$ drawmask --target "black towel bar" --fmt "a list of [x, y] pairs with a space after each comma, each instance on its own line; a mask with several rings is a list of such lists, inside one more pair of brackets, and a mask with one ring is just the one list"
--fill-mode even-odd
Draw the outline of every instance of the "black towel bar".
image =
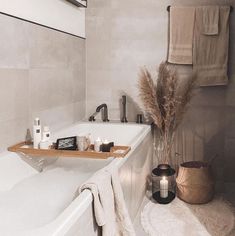
[[[171, 6], [167, 6], [167, 10], [169, 13], [170, 9]], [[234, 11], [233, 10], [233, 6], [230, 6], [230, 12]]]

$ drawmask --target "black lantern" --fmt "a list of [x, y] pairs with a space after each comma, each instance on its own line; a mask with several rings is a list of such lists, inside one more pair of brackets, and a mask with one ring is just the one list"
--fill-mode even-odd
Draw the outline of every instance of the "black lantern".
[[171, 202], [175, 197], [176, 181], [175, 170], [172, 168], [167, 164], [159, 164], [157, 168], [153, 169], [152, 174], [152, 196], [154, 200], [161, 204], [167, 204]]

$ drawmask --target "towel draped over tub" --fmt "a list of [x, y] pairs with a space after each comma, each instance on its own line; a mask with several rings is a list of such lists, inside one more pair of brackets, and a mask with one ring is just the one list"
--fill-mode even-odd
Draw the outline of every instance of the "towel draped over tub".
[[136, 235], [126, 206], [120, 182], [118, 174], [117, 168], [110, 165], [102, 169], [97, 172], [86, 182], [79, 188], [78, 193], [80, 193], [85, 189], [90, 190], [93, 196], [94, 204], [94, 212], [97, 225], [102, 227], [102, 236], [134, 236]]

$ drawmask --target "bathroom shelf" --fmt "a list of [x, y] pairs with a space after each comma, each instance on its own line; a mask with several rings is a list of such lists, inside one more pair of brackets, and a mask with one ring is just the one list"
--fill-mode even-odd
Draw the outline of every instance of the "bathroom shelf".
[[29, 145], [24, 142], [22, 142], [8, 148], [8, 151], [12, 152], [21, 153], [26, 154], [24, 155], [39, 157], [37, 156], [54, 157], [70, 157], [85, 158], [102, 159], [106, 159], [110, 157], [121, 158], [125, 157], [130, 150], [131, 150], [131, 146], [115, 146], [111, 148], [111, 152], [95, 152], [93, 149], [94, 145], [91, 145], [89, 149], [86, 151], [80, 151], [62, 150], [58, 150], [53, 148], [49, 149], [34, 149], [32, 144]]

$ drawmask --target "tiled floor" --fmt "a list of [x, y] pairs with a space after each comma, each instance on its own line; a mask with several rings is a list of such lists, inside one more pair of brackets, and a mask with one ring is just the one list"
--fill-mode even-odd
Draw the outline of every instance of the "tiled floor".
[[[147, 204], [150, 198], [150, 197], [149, 193], [148, 193], [144, 200], [143, 201], [143, 202], [139, 211], [136, 217], [134, 222], [134, 226], [136, 231], [136, 236], [147, 236], [149, 235], [145, 233], [142, 227], [141, 222], [141, 212], [146, 204]], [[228, 191], [230, 192], [226, 194], [225, 193], [225, 198], [230, 202], [231, 202], [235, 209], [235, 192]]]

